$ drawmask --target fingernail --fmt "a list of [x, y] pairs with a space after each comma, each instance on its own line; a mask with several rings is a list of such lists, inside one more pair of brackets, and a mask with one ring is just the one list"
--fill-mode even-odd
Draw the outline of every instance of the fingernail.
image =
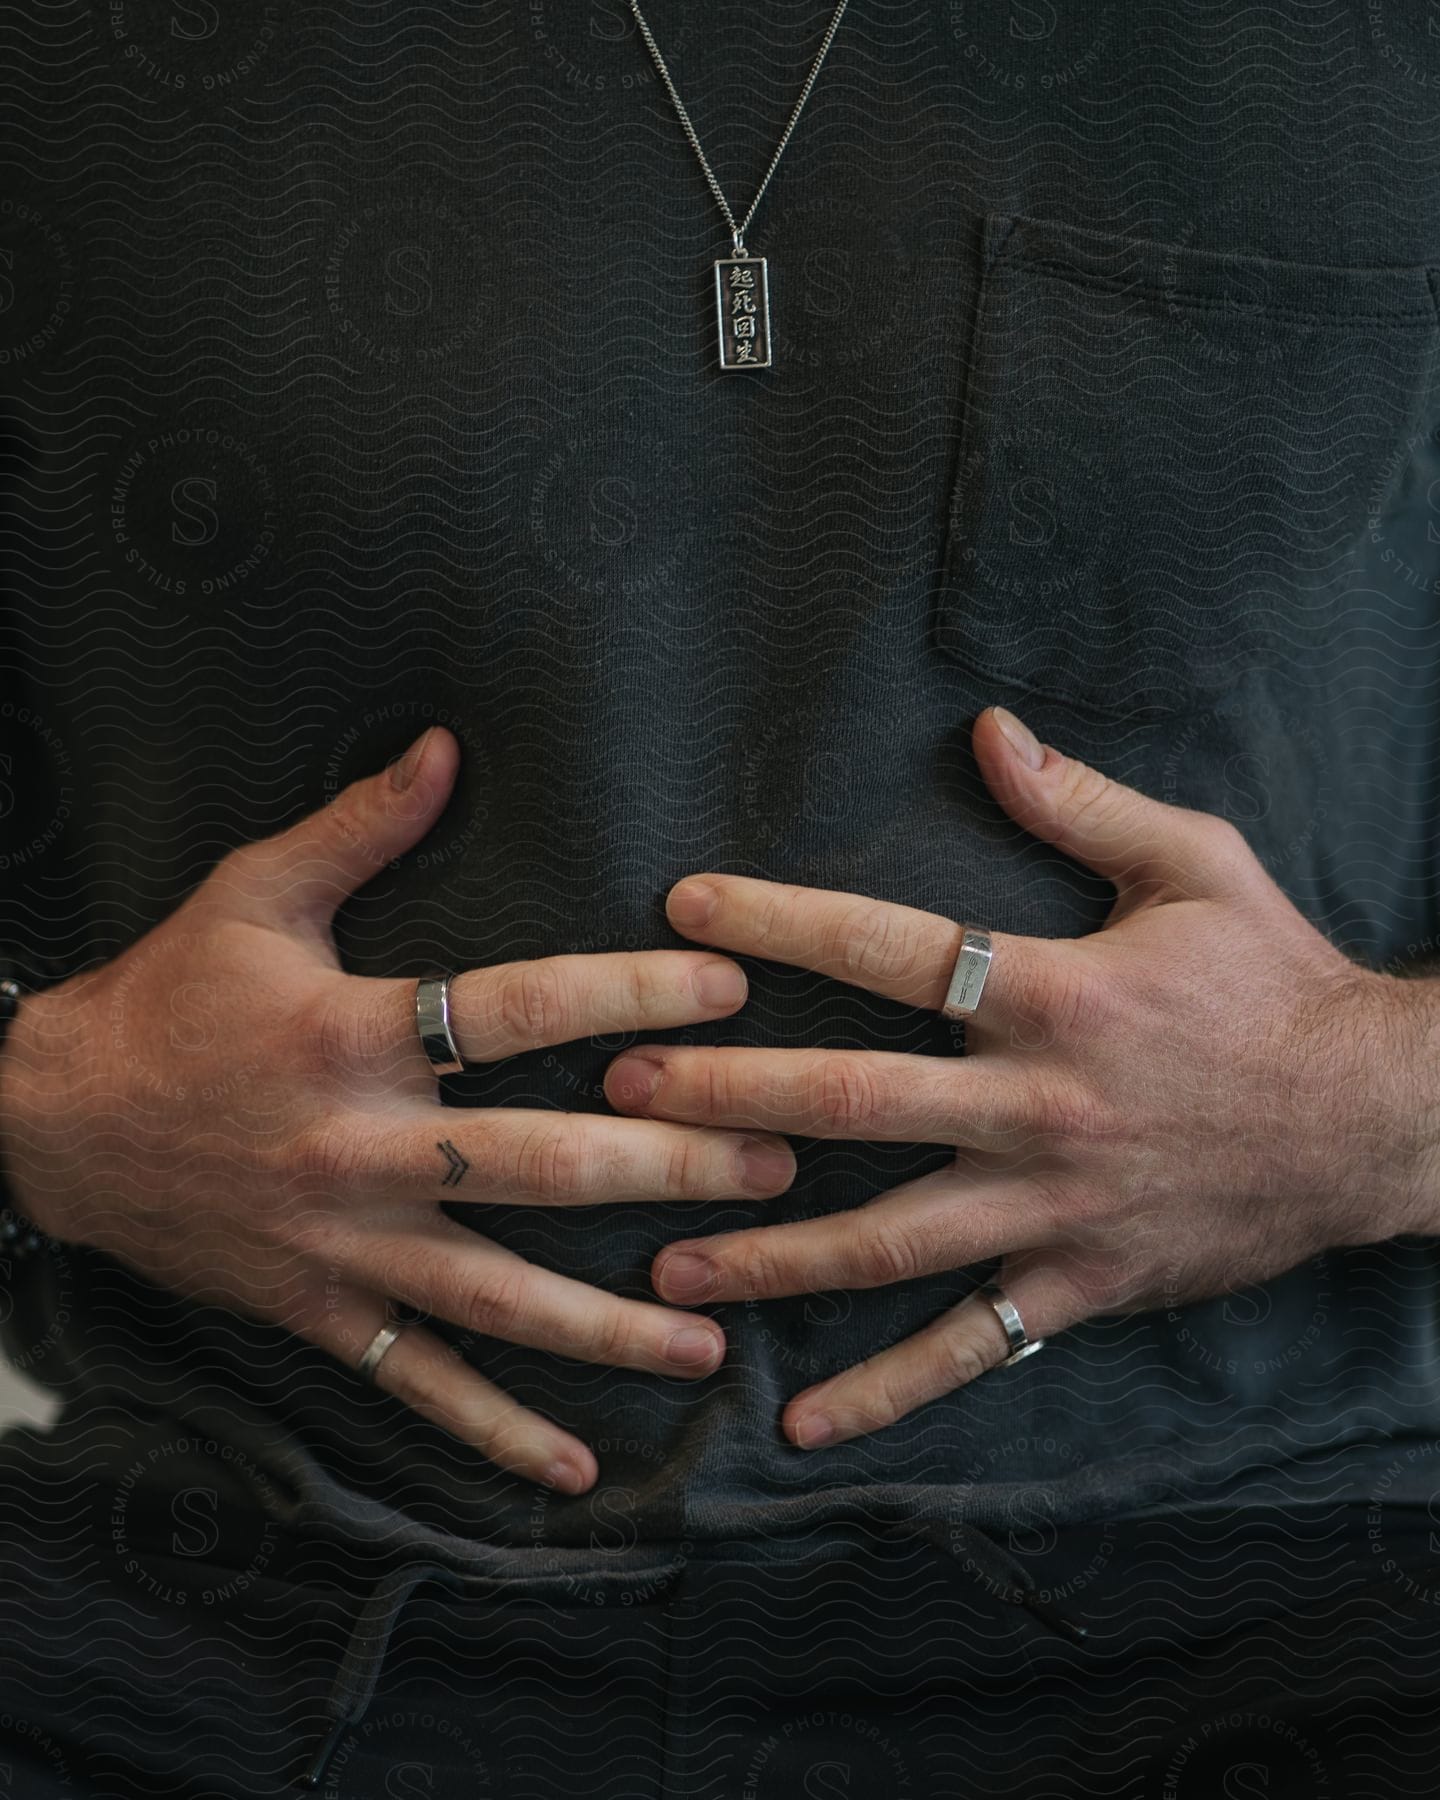
[[698, 1300], [713, 1289], [717, 1283], [717, 1276], [713, 1266], [705, 1256], [691, 1252], [677, 1252], [669, 1257], [657, 1271], [657, 1279], [667, 1297], [680, 1301]]
[[739, 1005], [745, 999], [747, 992], [746, 977], [736, 964], [717, 961], [701, 965], [692, 978], [694, 991], [703, 1006], [716, 1009], [729, 1009]]
[[550, 1465], [544, 1478], [542, 1485], [555, 1487], [568, 1494], [577, 1495], [585, 1490], [588, 1479], [584, 1471], [568, 1460], [560, 1459]]
[[718, 902], [718, 893], [712, 884], [697, 879], [687, 879], [671, 890], [667, 899], [667, 915], [678, 927], [695, 928], [703, 926], [712, 915]]
[[1017, 756], [1031, 769], [1037, 771], [1043, 766], [1045, 755], [1044, 748], [1032, 732], [1013, 714], [1004, 708], [996, 706], [993, 710], [995, 723]]
[[621, 1056], [611, 1066], [606, 1079], [607, 1088], [617, 1102], [638, 1106], [648, 1103], [653, 1097], [659, 1085], [663, 1071], [663, 1063], [644, 1055], [631, 1052]]
[[666, 1347], [667, 1355], [670, 1360], [686, 1366], [697, 1367], [718, 1362], [723, 1351], [723, 1342], [716, 1333], [699, 1327], [692, 1327], [677, 1332], [669, 1341]]
[[428, 727], [401, 757], [392, 765], [390, 771], [391, 784], [394, 790], [402, 792], [409, 788], [423, 760], [427, 741], [434, 727]]
[[821, 1447], [829, 1443], [835, 1438], [837, 1429], [834, 1421], [829, 1415], [822, 1413], [812, 1413], [806, 1415], [797, 1422], [794, 1428], [796, 1444], [801, 1448], [806, 1449]]
[[789, 1149], [758, 1138], [744, 1138], [738, 1151], [745, 1186], [768, 1195], [787, 1188], [793, 1178], [795, 1165], [793, 1154]]

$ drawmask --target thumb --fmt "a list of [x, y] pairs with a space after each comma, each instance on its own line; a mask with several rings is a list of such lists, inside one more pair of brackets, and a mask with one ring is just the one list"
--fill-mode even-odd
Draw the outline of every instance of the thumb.
[[331, 801], [282, 832], [240, 848], [223, 865], [235, 891], [268, 915], [328, 937], [334, 912], [348, 896], [424, 837], [438, 819], [451, 793], [459, 765], [459, 747], [453, 735], [441, 727], [430, 727], [385, 769], [351, 783]]
[[1138, 890], [1153, 898], [1211, 898], [1233, 891], [1252, 855], [1238, 830], [1217, 816], [1157, 801], [1042, 743], [1006, 708], [992, 707], [979, 715], [972, 744], [988, 788], [1010, 818], [1026, 830], [1113, 882], [1123, 898], [1136, 899]]

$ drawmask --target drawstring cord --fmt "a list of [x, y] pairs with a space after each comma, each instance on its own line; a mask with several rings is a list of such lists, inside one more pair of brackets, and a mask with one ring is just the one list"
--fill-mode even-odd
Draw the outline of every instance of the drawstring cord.
[[[300, 1784], [312, 1790], [320, 1786], [327, 1767], [347, 1727], [359, 1723], [374, 1698], [388, 1645], [403, 1607], [420, 1582], [434, 1578], [454, 1590], [463, 1587], [464, 1577], [451, 1567], [426, 1559], [404, 1564], [380, 1578], [356, 1617], [325, 1702], [325, 1734]], [[1088, 1628], [1042, 1598], [1034, 1577], [1023, 1561], [969, 1521], [887, 1521], [879, 1526], [895, 1537], [918, 1539], [947, 1554], [1005, 1600], [1019, 1605], [1047, 1628], [1077, 1643], [1086, 1639]]]
[[317, 1788], [346, 1727], [359, 1722], [373, 1699], [388, 1645], [403, 1606], [420, 1582], [433, 1578], [454, 1589], [462, 1584], [454, 1570], [437, 1562], [419, 1561], [403, 1565], [380, 1578], [370, 1596], [357, 1615], [327, 1697], [325, 1711], [329, 1722], [318, 1750], [301, 1779], [302, 1787]]
[[1005, 1600], [1019, 1605], [1053, 1632], [1079, 1644], [1088, 1637], [1088, 1627], [1044, 1598], [1033, 1575], [1022, 1559], [1003, 1547], [978, 1526], [968, 1521], [885, 1521], [885, 1528], [897, 1536], [920, 1538], [934, 1548], [948, 1553]]

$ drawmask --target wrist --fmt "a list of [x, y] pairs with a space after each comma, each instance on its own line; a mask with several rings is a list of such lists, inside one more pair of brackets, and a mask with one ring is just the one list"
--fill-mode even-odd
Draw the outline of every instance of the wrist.
[[1379, 1190], [1375, 1197], [1388, 1214], [1386, 1235], [1440, 1235], [1440, 979], [1372, 973], [1383, 1023], [1375, 1032], [1360, 1030], [1357, 1043], [1368, 1064], [1374, 1106], [1369, 1117], [1358, 1120], [1361, 1129], [1373, 1135]]

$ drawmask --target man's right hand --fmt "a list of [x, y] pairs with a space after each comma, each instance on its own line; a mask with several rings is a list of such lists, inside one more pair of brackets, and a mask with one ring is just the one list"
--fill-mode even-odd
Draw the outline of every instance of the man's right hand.
[[[389, 769], [356, 783], [290, 829], [231, 852], [173, 915], [109, 964], [24, 999], [0, 1058], [0, 1156], [18, 1205], [52, 1237], [105, 1250], [158, 1284], [286, 1326], [354, 1367], [387, 1316], [387, 1296], [478, 1333], [580, 1359], [683, 1377], [708, 1375], [725, 1353], [720, 1327], [691, 1313], [613, 1295], [535, 1265], [442, 1214], [439, 1201], [573, 1206], [618, 1201], [772, 1197], [794, 1179], [794, 1156], [783, 1138], [638, 1119], [522, 1108], [444, 1109], [415, 1025], [415, 980], [362, 978], [341, 971], [332, 933], [333, 912], [351, 892], [422, 839], [440, 815], [459, 767], [456, 740], [436, 726]], [[593, 1034], [664, 1029], [733, 1014], [747, 992], [739, 965], [701, 950], [557, 956], [461, 972], [450, 983], [452, 1030], [465, 1061], [486, 1062]], [[376, 1382], [516, 1475], [581, 1493], [598, 1475], [591, 1450], [469, 1369], [441, 1338], [411, 1323], [378, 1365]]]

